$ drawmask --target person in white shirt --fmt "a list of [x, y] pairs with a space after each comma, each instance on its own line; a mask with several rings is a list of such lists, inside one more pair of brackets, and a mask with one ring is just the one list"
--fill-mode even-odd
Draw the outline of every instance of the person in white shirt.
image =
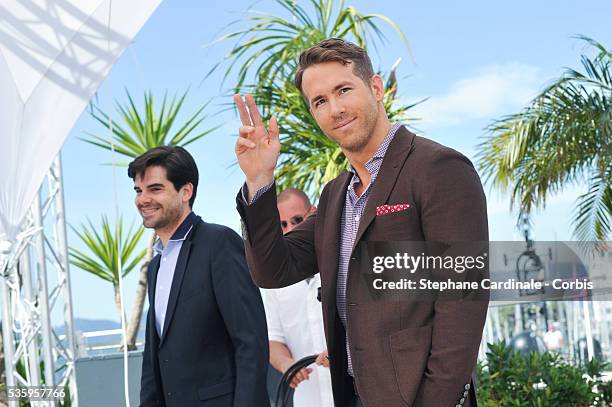
[[[318, 299], [318, 290], [321, 285], [319, 275], [317, 274], [311, 278], [283, 288], [262, 290], [267, 321], [270, 350], [270, 365], [283, 374], [290, 366], [303, 357], [318, 354], [316, 365], [302, 369], [294, 378], [291, 385], [295, 390], [293, 401], [295, 407], [333, 407], [333, 399], [323, 324], [321, 303]], [[317, 211], [303, 191], [293, 188], [287, 188], [278, 195], [277, 202], [283, 234], [287, 234], [308, 216]]]
[[564, 341], [563, 334], [560, 330], [560, 325], [558, 322], [554, 322], [549, 326], [549, 330], [544, 334], [544, 340], [546, 348], [550, 351], [559, 351], [562, 349]]

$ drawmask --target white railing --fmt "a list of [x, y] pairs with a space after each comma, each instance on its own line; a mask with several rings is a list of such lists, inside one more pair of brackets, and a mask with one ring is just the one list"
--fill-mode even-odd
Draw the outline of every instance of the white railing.
[[[79, 357], [93, 356], [102, 353], [106, 353], [105, 351], [112, 349], [118, 351], [121, 345], [122, 331], [120, 328], [114, 329], [85, 332], [77, 332], [77, 353]], [[89, 341], [102, 338], [111, 338], [116, 336], [116, 341], [111, 341], [113, 342], [99, 345], [91, 345]], [[144, 346], [144, 342], [140, 342], [136, 341], [136, 347], [140, 349]], [[65, 335], [60, 335], [58, 339], [63, 340]]]

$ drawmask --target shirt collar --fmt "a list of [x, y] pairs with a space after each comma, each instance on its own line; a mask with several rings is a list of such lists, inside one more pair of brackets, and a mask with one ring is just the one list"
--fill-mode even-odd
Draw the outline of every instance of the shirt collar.
[[[403, 126], [403, 123], [399, 122], [392, 125], [388, 133], [383, 141], [374, 154], [371, 159], [366, 162], [365, 167], [372, 176], [373, 169], [372, 163], [376, 161], [384, 159], [386, 152], [398, 129]], [[356, 171], [352, 165], [349, 166], [349, 171], [356, 175]]]
[[[197, 222], [199, 222], [201, 218], [192, 211], [189, 214], [177, 229], [169, 240], [169, 242], [184, 241], [189, 233]], [[157, 239], [153, 249], [158, 253], [161, 253], [163, 249], [163, 245], [161, 239]]]

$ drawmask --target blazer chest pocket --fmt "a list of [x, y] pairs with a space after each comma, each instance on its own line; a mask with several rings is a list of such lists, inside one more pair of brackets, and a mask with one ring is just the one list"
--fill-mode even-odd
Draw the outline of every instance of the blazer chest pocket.
[[389, 336], [389, 342], [393, 366], [394, 371], [399, 392], [403, 400], [411, 406], [417, 393], [426, 365], [431, 346], [432, 332], [432, 325], [428, 326], [409, 328], [394, 333]]
[[372, 240], [389, 240], [394, 241], [415, 239], [415, 235], [416, 219], [414, 219], [415, 213], [412, 207], [407, 209], [407, 210], [376, 216], [372, 226], [373, 226], [370, 238]]
[[215, 384], [202, 387], [198, 388], [198, 394], [199, 400], [207, 400], [229, 394], [234, 392], [235, 382], [234, 379]]

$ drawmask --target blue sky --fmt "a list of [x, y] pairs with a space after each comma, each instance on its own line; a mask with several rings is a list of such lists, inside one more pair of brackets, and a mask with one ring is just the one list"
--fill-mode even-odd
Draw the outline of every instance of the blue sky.
[[[415, 109], [414, 116], [422, 118], [417, 126], [422, 135], [454, 148], [472, 157], [488, 123], [504, 114], [516, 112], [547, 84], [562, 73], [564, 67], [578, 67], [580, 54], [585, 48], [584, 43], [570, 37], [577, 34], [587, 35], [611, 47], [612, 33], [612, 3], [603, 0], [584, 3], [566, 1], [550, 2], [516, 1], [503, 3], [482, 1], [460, 2], [439, 1], [419, 2], [386, 0], [345, 2], [363, 13], [380, 13], [391, 17], [404, 32], [410, 44], [412, 58], [396, 35], [384, 26], [388, 42], [371, 56], [375, 67], [385, 71], [401, 56], [399, 93], [406, 102], [429, 97], [427, 101]], [[233, 84], [231, 79], [220, 89], [220, 72], [201, 83], [207, 71], [228, 52], [233, 43], [229, 42], [208, 46], [230, 22], [239, 21], [235, 27], [244, 27], [241, 12], [254, 3], [234, 0], [219, 2], [179, 0], [163, 2], [119, 60], [99, 89], [97, 96], [100, 106], [108, 112], [114, 99], [126, 102], [124, 87], [141, 103], [144, 92], [150, 90], [159, 101], [165, 91], [172, 94], [190, 90], [183, 112], [184, 120], [203, 103], [213, 98], [206, 126], [222, 125], [221, 129], [189, 147], [199, 166], [200, 184], [194, 210], [207, 221], [224, 224], [238, 230], [239, 218], [235, 210], [234, 197], [243, 180], [239, 168], [230, 166], [234, 160], [233, 145], [239, 122], [232, 112], [220, 112], [229, 99], [223, 96]], [[115, 205], [127, 220], [139, 221], [133, 202], [132, 184], [124, 169], [100, 165], [112, 161], [111, 153], [78, 140], [88, 131], [108, 137], [107, 132], [84, 111], [63, 147], [64, 182], [68, 223], [76, 226], [90, 218], [96, 223], [103, 214], [115, 217]], [[75, 317], [117, 319], [110, 284], [73, 267], [71, 273]], [[572, 235], [569, 222], [573, 202], [583, 189], [575, 186], [549, 200], [546, 210], [538, 212], [534, 219], [534, 238], [541, 240], [567, 240]], [[522, 238], [514, 227], [515, 217], [509, 210], [508, 197], [486, 188], [489, 202], [489, 224], [491, 240], [514, 240]], [[130, 309], [136, 284], [136, 272], [125, 278], [126, 309]], [[255, 9], [276, 13], [282, 13], [272, 0], [254, 2]], [[68, 244], [82, 247], [71, 231]], [[117, 190], [117, 206], [113, 197]]]

